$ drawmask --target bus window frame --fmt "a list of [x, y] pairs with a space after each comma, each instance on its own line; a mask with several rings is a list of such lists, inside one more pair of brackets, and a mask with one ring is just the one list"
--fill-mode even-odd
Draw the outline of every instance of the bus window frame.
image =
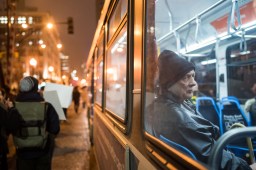
[[122, 17], [117, 25], [118, 25], [118, 26], [115, 31], [111, 36], [110, 38], [109, 32], [110, 32], [108, 28], [107, 30], [107, 36], [106, 34], [107, 44], [108, 44], [110, 40], [111, 40], [117, 35], [115, 35], [119, 28], [121, 23], [123, 22], [124, 18], [126, 18], [128, 12], [129, 6], [128, 0], [116, 0], [109, 6], [111, 6], [108, 14], [107, 15], [107, 21], [106, 23], [107, 27], [109, 28], [112, 17], [115, 17], [112, 15], [114, 15], [118, 5], [120, 5], [118, 4], [122, 2], [120, 1], [126, 1], [127, 5], [127, 8], [125, 13]]
[[147, 23], [149, 18], [147, 18], [148, 14], [147, 15], [148, 10], [147, 3], [144, 4], [145, 11], [144, 9], [143, 13], [144, 12], [143, 16], [145, 17], [144, 20], [144, 24], [143, 47], [143, 55], [142, 82], [142, 101], [141, 105], [142, 119], [142, 128], [143, 134], [145, 141], [145, 145], [146, 153], [160, 166], [165, 169], [176, 169], [177, 166], [181, 166], [177, 169], [202, 169], [207, 169], [205, 165], [201, 162], [196, 160], [194, 160], [177, 149], [174, 148], [170, 146], [166, 143], [162, 141], [148, 132], [147, 132], [145, 127], [146, 123], [145, 121], [146, 105], [146, 100], [147, 94], [146, 96], [147, 88], [147, 75], [146, 77], [147, 71], [147, 50], [148, 46], [147, 42], [149, 37], [148, 36], [147, 31], [148, 27]]
[[[128, 85], [130, 81], [128, 71], [129, 73], [130, 68], [130, 64], [128, 63], [129, 59], [129, 45], [128, 41], [129, 33], [128, 28], [129, 30], [129, 25], [128, 21], [127, 12], [122, 20], [122, 21], [118, 27], [118, 28], [111, 39], [107, 43], [106, 41], [105, 58], [104, 60], [105, 64], [104, 70], [108, 69], [107, 62], [109, 46], [110, 48], [111, 46], [124, 28], [125, 27], [126, 27], [127, 37], [126, 64], [126, 83], [125, 88], [126, 86], [125, 99], [126, 99], [125, 104], [125, 111], [124, 118], [123, 118], [119, 116], [115, 113], [108, 109], [106, 105], [106, 94], [107, 78], [106, 71], [105, 71], [104, 76], [104, 111], [108, 117], [123, 133], [127, 133], [127, 124], [129, 116], [128, 115], [128, 107], [130, 107], [129, 104], [128, 99], [129, 101], [128, 94]], [[108, 30], [108, 25], [106, 28], [107, 32]]]
[[[105, 62], [106, 67], [105, 69], [109, 68], [108, 67], [107, 62], [108, 56], [109, 58], [108, 53], [109, 47], [111, 47], [116, 39], [120, 34], [124, 27], [126, 27], [127, 36], [128, 38], [128, 31], [127, 20], [123, 20], [123, 22], [122, 22], [120, 27], [119, 25], [117, 32], [115, 32], [115, 36], [113, 38], [108, 44], [106, 50], [106, 57]], [[109, 109], [107, 108], [107, 104], [105, 107], [107, 112], [114, 116], [117, 119], [121, 122], [123, 123], [127, 122], [125, 120], [127, 117], [127, 103], [125, 102], [126, 103], [125, 110], [125, 114], [124, 118], [122, 118], [120, 117]], [[128, 67], [127, 63], [129, 55], [128, 57], [128, 47], [127, 45], [126, 56], [126, 79], [128, 78]], [[126, 93], [125, 97], [127, 100], [127, 90], [128, 89], [126, 89]], [[106, 74], [106, 76], [106, 87], [107, 85], [107, 80], [108, 78]], [[128, 80], [126, 80], [126, 88], [128, 88], [127, 87]], [[106, 89], [105, 90], [106, 92]]]
[[[146, 141], [145, 145], [146, 149], [148, 155], [161, 166], [166, 169], [172, 169], [172, 167], [175, 167], [175, 169], [195, 169], [206, 170], [206, 167], [198, 161], [194, 160], [190, 157], [184, 154], [178, 150], [162, 141], [154, 136], [153, 136], [145, 131], [144, 133]], [[179, 168], [176, 167], [179, 166]]]
[[[105, 54], [105, 31], [104, 27], [103, 27], [100, 34], [96, 47], [97, 49], [96, 57], [97, 56], [96, 66], [95, 67], [97, 73], [98, 66], [102, 60], [103, 64], [102, 69], [102, 88], [101, 99], [101, 103], [97, 102], [95, 98], [95, 104], [101, 108], [101, 111], [104, 111], [104, 83], [105, 85], [104, 81], [105, 75], [104, 77], [105, 68], [104, 70], [105, 66], [104, 58]], [[102, 44], [102, 55], [100, 52], [100, 47]], [[95, 97], [96, 95], [96, 90], [95, 92]]]
[[104, 83], [103, 76], [104, 78], [103, 74], [104, 76], [103, 70], [104, 72], [104, 67], [103, 56], [99, 56], [97, 59], [97, 60], [95, 64], [95, 68], [96, 70], [95, 74], [98, 75], [97, 71], [98, 72], [99, 65], [102, 61], [103, 64], [102, 69], [102, 76], [101, 74], [102, 78], [101, 76], [102, 80], [102, 84], [101, 82], [102, 87], [101, 98], [101, 102], [98, 102], [97, 100], [96, 93], [97, 87], [96, 89], [97, 85], [97, 81], [95, 81], [95, 85], [96, 83], [95, 88], [95, 105], [98, 105], [102, 110], [103, 102], [103, 88], [104, 90], [103, 83], [104, 85], [103, 81]]

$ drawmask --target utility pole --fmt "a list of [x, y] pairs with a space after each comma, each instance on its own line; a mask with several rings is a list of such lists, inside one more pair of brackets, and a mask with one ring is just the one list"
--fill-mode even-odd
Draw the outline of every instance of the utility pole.
[[6, 63], [7, 77], [6, 82], [7, 86], [10, 86], [12, 76], [11, 73], [11, 60], [13, 56], [14, 42], [14, 38], [12, 33], [13, 33], [12, 27], [11, 18], [12, 11], [14, 7], [13, 0], [6, 0], [6, 4], [7, 18], [7, 29], [6, 46]]
[[7, 78], [6, 80], [7, 86], [10, 85], [10, 79], [9, 77], [11, 73], [11, 61], [10, 63], [11, 58], [10, 53], [11, 55], [10, 50], [10, 37], [11, 21], [11, 13], [10, 4], [10, 0], [6, 0], [6, 4], [7, 18], [7, 35], [6, 39], [7, 37], [6, 44], [6, 55], [7, 59], [6, 57], [7, 65]]

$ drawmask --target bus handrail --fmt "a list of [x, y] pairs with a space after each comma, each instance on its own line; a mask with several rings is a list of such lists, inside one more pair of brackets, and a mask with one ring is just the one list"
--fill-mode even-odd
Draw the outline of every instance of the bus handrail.
[[208, 162], [209, 166], [213, 169], [218, 169], [222, 158], [222, 154], [223, 150], [227, 144], [231, 143], [234, 140], [250, 136], [251, 137], [255, 137], [256, 135], [256, 127], [245, 127], [247, 128], [242, 128], [234, 129], [230, 130], [225, 133], [218, 139], [213, 148], [210, 156]]
[[222, 0], [220, 1], [219, 1], [211, 6], [205, 10], [198, 14], [194, 17], [189, 20], [173, 30], [168, 33], [160, 38], [159, 38], [158, 42], [159, 42], [163, 40], [173, 34], [177, 31], [183, 27], [187, 25], [191, 22], [195, 20], [199, 17], [200, 17], [214, 8], [226, 1], [228, 0]]

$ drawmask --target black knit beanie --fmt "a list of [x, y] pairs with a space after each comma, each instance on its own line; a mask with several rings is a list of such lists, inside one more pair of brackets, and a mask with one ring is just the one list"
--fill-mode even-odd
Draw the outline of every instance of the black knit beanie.
[[158, 61], [159, 75], [159, 79], [160, 87], [164, 90], [166, 90], [178, 81], [183, 78], [186, 74], [192, 70], [195, 70], [195, 65], [181, 57], [177, 54], [172, 51], [166, 50], [164, 50], [159, 56]]
[[20, 80], [19, 88], [20, 92], [37, 92], [38, 90], [38, 80], [35, 78], [31, 76], [27, 76]]

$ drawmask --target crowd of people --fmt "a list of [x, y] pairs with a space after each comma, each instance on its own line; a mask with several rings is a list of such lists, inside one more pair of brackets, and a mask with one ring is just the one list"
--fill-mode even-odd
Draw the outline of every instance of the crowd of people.
[[[51, 164], [54, 148], [55, 138], [58, 134], [60, 130], [60, 122], [58, 114], [52, 103], [46, 102], [43, 96], [43, 89], [38, 89], [39, 85], [37, 79], [31, 76], [27, 76], [20, 80], [19, 85], [19, 89], [17, 95], [12, 95], [12, 100], [6, 95], [6, 91], [2, 88], [0, 88], [0, 170], [8, 170], [7, 156], [8, 152], [8, 145], [7, 141], [10, 134], [13, 134], [13, 142], [16, 148], [16, 168], [19, 170], [51, 170]], [[80, 94], [83, 98], [83, 109], [86, 105], [86, 101], [84, 95], [87, 92], [85, 87], [80, 90], [78, 86], [74, 87], [72, 98], [74, 103], [74, 109], [77, 114], [79, 112]], [[33, 138], [29, 136], [33, 136]]]

